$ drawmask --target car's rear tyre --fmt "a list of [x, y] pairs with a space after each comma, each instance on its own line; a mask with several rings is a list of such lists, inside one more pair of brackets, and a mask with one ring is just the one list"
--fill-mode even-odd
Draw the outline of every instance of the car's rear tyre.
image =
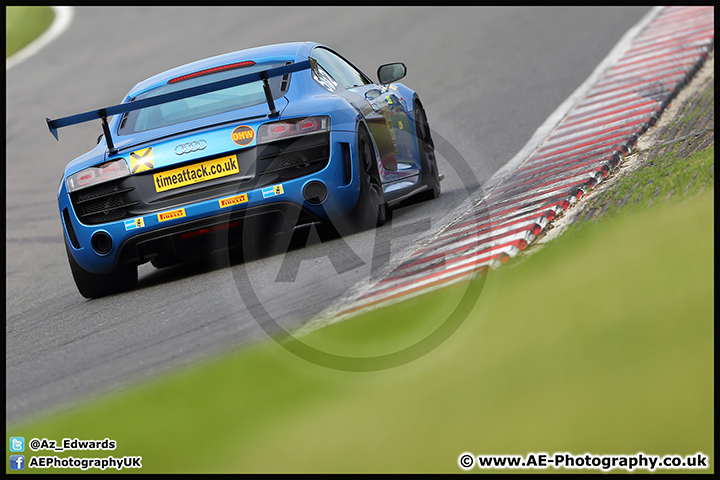
[[93, 274], [83, 269], [76, 261], [72, 255], [69, 247], [66, 242], [66, 251], [72, 274], [77, 287], [81, 295], [86, 298], [98, 298], [120, 292], [136, 288], [138, 276], [137, 267], [133, 266], [127, 266], [114, 273], [106, 274]]
[[434, 150], [434, 145], [432, 141], [430, 131], [424, 110], [420, 104], [416, 102], [415, 107], [415, 115], [416, 135], [422, 170], [422, 182], [429, 188], [416, 196], [417, 200], [428, 200], [438, 198], [441, 192], [440, 177]]
[[357, 153], [359, 177], [359, 195], [357, 203], [350, 213], [342, 218], [332, 220], [332, 225], [325, 224], [320, 228], [321, 236], [341, 236], [359, 231], [370, 229], [383, 225], [391, 218], [391, 210], [385, 201], [382, 186], [372, 143], [369, 135], [365, 127], [361, 125], [358, 130], [357, 137]]
[[361, 126], [358, 131], [358, 139], [357, 143], [360, 178], [360, 192], [358, 202], [353, 215], [357, 220], [359, 229], [370, 229], [384, 224], [388, 221], [391, 210], [385, 201], [384, 195], [373, 147], [368, 133], [365, 128]]

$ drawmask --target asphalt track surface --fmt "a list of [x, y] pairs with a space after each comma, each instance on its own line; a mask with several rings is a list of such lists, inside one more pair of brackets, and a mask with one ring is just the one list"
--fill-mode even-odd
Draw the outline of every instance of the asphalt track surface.
[[[649, 7], [583, 8], [479, 8], [252, 8], [148, 7], [116, 8], [77, 8], [70, 29], [34, 56], [6, 72], [6, 421], [13, 423], [44, 411], [60, 410], [84, 398], [188, 365], [267, 336], [241, 299], [233, 270], [243, 267], [262, 306], [283, 328], [296, 328], [370, 275], [373, 262], [387, 263], [413, 243], [414, 239], [456, 208], [520, 150], [549, 115], [590, 75], [623, 35], [649, 11]], [[373, 78], [379, 64], [402, 60], [409, 69], [403, 82], [420, 93], [432, 130], [450, 146], [438, 150], [443, 191], [439, 199], [395, 210], [392, 225], [327, 242], [309, 241], [308, 247], [233, 266], [224, 255], [217, 255], [205, 263], [155, 270], [149, 263], [140, 267], [138, 290], [88, 302], [77, 293], [65, 255], [56, 198], [56, 191], [65, 163], [93, 147], [101, 126], [91, 123], [60, 130], [58, 143], [48, 132], [45, 120], [116, 104], [136, 82], [166, 69], [201, 58], [257, 45], [310, 39], [333, 47]], [[375, 245], [391, 245], [390, 256], [380, 258]]]

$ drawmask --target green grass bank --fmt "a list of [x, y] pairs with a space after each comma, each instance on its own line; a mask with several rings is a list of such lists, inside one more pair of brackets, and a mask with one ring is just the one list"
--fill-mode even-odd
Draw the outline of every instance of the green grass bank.
[[[469, 317], [445, 343], [420, 359], [390, 370], [362, 373], [336, 371], [304, 362], [271, 341], [173, 376], [100, 398], [67, 412], [8, 427], [7, 434], [35, 438], [115, 439], [119, 447], [111, 455], [142, 455], [143, 472], [458, 472], [458, 454], [514, 454], [568, 452], [575, 454], [707, 454], [713, 454], [713, 354], [714, 302], [713, 191], [707, 191], [684, 201], [661, 205], [611, 222], [586, 225], [583, 234], [562, 236], [519, 264], [491, 272]], [[459, 296], [462, 284], [419, 297], [409, 305], [395, 305], [309, 335], [306, 341], [321, 345], [367, 345], [368, 339], [382, 338], [387, 330], [410, 328], [406, 319]]]

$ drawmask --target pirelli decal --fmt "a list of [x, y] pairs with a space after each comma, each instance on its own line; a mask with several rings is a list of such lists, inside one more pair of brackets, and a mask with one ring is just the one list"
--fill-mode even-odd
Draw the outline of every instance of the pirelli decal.
[[162, 222], [182, 218], [186, 216], [186, 213], [184, 208], [179, 209], [165, 212], [163, 212], [158, 214], [158, 222]]
[[130, 156], [130, 167], [131, 175], [154, 169], [153, 154], [153, 150], [151, 146], [131, 153]]
[[227, 198], [219, 199], [219, 207], [224, 208], [248, 202], [248, 198], [247, 194], [242, 194]]

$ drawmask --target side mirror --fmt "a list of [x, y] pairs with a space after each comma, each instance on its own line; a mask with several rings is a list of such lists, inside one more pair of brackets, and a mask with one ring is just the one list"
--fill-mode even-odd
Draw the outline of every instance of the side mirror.
[[391, 63], [389, 64], [384, 64], [379, 67], [377, 72], [378, 78], [381, 84], [387, 84], [395, 82], [401, 79], [406, 75], [407, 71], [406, 66], [402, 63]]

